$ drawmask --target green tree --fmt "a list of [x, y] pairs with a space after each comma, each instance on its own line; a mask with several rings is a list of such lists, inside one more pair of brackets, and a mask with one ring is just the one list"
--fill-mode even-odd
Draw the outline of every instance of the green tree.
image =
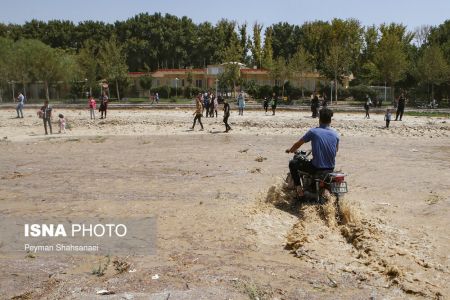
[[282, 97], [284, 97], [285, 84], [286, 84], [291, 77], [291, 70], [286, 63], [285, 59], [281, 56], [279, 56], [274, 62], [270, 71], [271, 76], [275, 81], [280, 83], [282, 88]]
[[442, 50], [448, 64], [449, 63], [450, 65], [450, 19], [448, 20], [447, 20], [442, 24], [436, 27], [432, 28], [428, 39], [429, 43], [434, 45], [438, 45], [441, 49]]
[[262, 69], [262, 54], [261, 41], [261, 37], [262, 25], [261, 25], [256, 22], [255, 22], [253, 26], [253, 41], [251, 50], [252, 54], [252, 61], [253, 65], [257, 66]]
[[[11, 75], [13, 66], [11, 62], [13, 55], [13, 41], [9, 39], [0, 37], [0, 102], [3, 102], [3, 87], [7, 85], [9, 80], [11, 80]], [[16, 95], [13, 95], [13, 99], [14, 97]]]
[[233, 88], [233, 92], [236, 93], [236, 88], [237, 84], [240, 84], [240, 61], [242, 57], [242, 51], [241, 44], [236, 34], [232, 34], [230, 39], [229, 44], [224, 53], [224, 58], [226, 62], [222, 79], [226, 82]]
[[273, 61], [272, 39], [272, 28], [268, 27], [265, 32], [264, 46], [263, 51], [262, 63], [262, 67], [266, 69], [272, 69]]
[[92, 87], [97, 85], [97, 81], [100, 77], [100, 67], [98, 61], [99, 45], [94, 42], [95, 41], [90, 40], [86, 40], [83, 47], [80, 50], [77, 56], [77, 61], [80, 68], [81, 74], [80, 79], [84, 80], [89, 90], [90, 95], [92, 95]]
[[26, 84], [32, 80], [34, 71], [33, 68], [35, 66], [34, 61], [34, 56], [37, 55], [36, 48], [38, 47], [37, 44], [43, 44], [39, 41], [35, 40], [26, 40], [22, 39], [17, 41], [14, 45], [14, 54], [12, 57], [11, 64], [13, 67], [11, 71], [11, 78], [22, 83], [23, 95], [27, 96]]
[[272, 40], [273, 57], [277, 59], [280, 55], [287, 61], [293, 56], [296, 51], [298, 43], [297, 38], [296, 31], [300, 30], [297, 25], [292, 25], [286, 22], [281, 22], [271, 26], [272, 30], [271, 40]]
[[102, 75], [106, 79], [111, 82], [115, 82], [117, 98], [120, 102], [119, 81], [123, 81], [127, 78], [128, 68], [126, 62], [126, 56], [123, 51], [123, 46], [118, 43], [116, 37], [112, 36], [108, 41], [104, 42], [100, 50], [99, 55], [99, 60], [100, 68]]
[[378, 45], [378, 47], [374, 56], [374, 62], [378, 69], [378, 73], [383, 81], [390, 86], [394, 86], [396, 82], [402, 79], [406, 72], [408, 65], [407, 57], [404, 48], [405, 46], [402, 40], [396, 32], [384, 33]]
[[434, 99], [434, 86], [443, 83], [449, 79], [449, 66], [447, 62], [444, 57], [443, 51], [436, 45], [432, 45], [424, 50], [422, 57], [419, 60], [417, 66], [420, 81], [428, 85], [431, 85], [431, 99]]
[[239, 38], [235, 30], [237, 23], [223, 19], [217, 23], [215, 30], [215, 46], [217, 49], [213, 55], [212, 60], [215, 63], [229, 62], [230, 61], [240, 62], [242, 58], [243, 54], [243, 50], [240, 43]]
[[305, 50], [303, 47], [299, 47], [297, 51], [294, 55], [289, 62], [289, 67], [291, 71], [291, 75], [293, 79], [299, 81], [302, 93], [302, 97], [304, 97], [304, 88], [303, 81], [305, 77], [307, 72], [312, 72], [313, 66], [311, 62], [312, 58]]
[[363, 34], [363, 40], [361, 50], [361, 54], [357, 58], [357, 66], [354, 70], [354, 74], [356, 78], [352, 83], [355, 84], [360, 84], [369, 85], [379, 81], [380, 77], [374, 63], [374, 57], [377, 47], [379, 40], [379, 33], [377, 28], [374, 24], [373, 26], [364, 27]]
[[338, 83], [342, 80], [344, 76], [349, 75], [350, 71], [351, 58], [345, 48], [341, 45], [337, 43], [332, 44], [328, 54], [325, 58], [325, 67], [328, 72], [332, 74], [334, 82], [335, 90], [335, 102], [338, 98], [337, 91], [338, 93]]
[[364, 31], [360, 24], [359, 20], [353, 19], [342, 20], [340, 19], [333, 19], [331, 23], [331, 29], [329, 43], [329, 49], [337, 44], [341, 46], [344, 54], [346, 58], [346, 62], [348, 65], [348, 72], [352, 72], [357, 66], [356, 61], [357, 63], [363, 44], [363, 35]]
[[150, 74], [148, 74], [145, 76], [140, 77], [139, 81], [140, 85], [143, 89], [148, 91], [149, 98], [151, 94], [152, 83], [153, 79]]
[[363, 44], [361, 57], [362, 59], [362, 63], [366, 63], [373, 60], [377, 46], [378, 40], [379, 40], [379, 36], [377, 28], [373, 25], [366, 28], [363, 35], [364, 36], [364, 40]]
[[314, 61], [314, 65], [317, 70], [322, 70], [324, 65], [325, 56], [327, 55], [331, 29], [331, 25], [327, 22], [319, 21], [312, 22], [307, 22], [303, 24], [300, 28], [299, 33], [300, 36], [299, 43], [305, 50], [313, 56]]
[[39, 45], [38, 43], [34, 49], [35, 53], [33, 63], [33, 74], [35, 79], [43, 81], [46, 93], [46, 99], [50, 100], [49, 87], [50, 83], [66, 82], [70, 81], [77, 76], [78, 72], [76, 60], [74, 56], [67, 53], [63, 50], [59, 49], [55, 49], [43, 44]]
[[49, 20], [46, 25], [39, 27], [45, 27], [41, 29], [42, 35], [40, 40], [44, 43], [54, 48], [69, 49], [77, 49], [79, 45], [77, 44], [76, 33], [76, 28], [72, 21], [54, 20]]
[[396, 36], [399, 42], [403, 44], [405, 46], [411, 43], [414, 37], [414, 33], [410, 32], [407, 31], [407, 27], [404, 25], [395, 23], [385, 24], [384, 23], [380, 25], [379, 29], [382, 35], [382, 37], [387, 36]]
[[186, 76], [187, 86], [188, 91], [186, 96], [190, 97], [188, 98], [192, 97], [192, 92], [193, 76], [193, 72], [190, 70], [186, 72]]
[[242, 62], [242, 63], [246, 63], [248, 60], [248, 52], [250, 48], [249, 39], [249, 38], [247, 34], [247, 24], [245, 23], [239, 26], [238, 25], [239, 33], [239, 39], [240, 47], [242, 54], [240, 59], [238, 60]]
[[377, 82], [379, 82], [381, 75], [380, 77], [379, 71], [376, 65], [371, 61], [367, 61], [369, 62], [364, 63], [360, 69], [358, 75], [357, 73], [357, 78], [358, 82], [362, 82], [366, 85], [371, 85]]

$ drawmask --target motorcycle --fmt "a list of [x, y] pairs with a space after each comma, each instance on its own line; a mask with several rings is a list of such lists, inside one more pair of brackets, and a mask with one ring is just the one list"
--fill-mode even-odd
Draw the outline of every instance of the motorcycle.
[[[304, 193], [303, 200], [316, 201], [319, 203], [325, 203], [325, 191], [326, 191], [335, 196], [337, 201], [346, 193], [348, 192], [347, 183], [345, 179], [346, 174], [339, 172], [321, 171], [311, 174], [299, 170], [300, 180], [300, 185], [302, 186]], [[309, 156], [312, 151], [299, 151], [294, 154], [294, 159], [305, 161], [309, 161]], [[291, 176], [290, 171], [286, 178], [286, 183], [288, 184], [288, 188], [295, 189], [294, 183]]]

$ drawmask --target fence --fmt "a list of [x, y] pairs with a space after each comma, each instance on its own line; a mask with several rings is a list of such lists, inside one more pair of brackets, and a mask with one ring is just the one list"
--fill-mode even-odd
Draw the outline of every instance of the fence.
[[378, 100], [382, 100], [385, 103], [390, 103], [388, 102], [394, 103], [393, 90], [391, 87], [379, 86], [369, 86], [376, 92], [376, 96]]

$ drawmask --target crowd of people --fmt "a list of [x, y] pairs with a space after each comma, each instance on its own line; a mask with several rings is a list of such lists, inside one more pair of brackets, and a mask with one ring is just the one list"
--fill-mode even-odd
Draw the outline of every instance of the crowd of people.
[[[193, 114], [194, 116], [193, 124], [191, 129], [194, 130], [197, 120], [200, 125], [202, 131], [204, 128], [201, 119], [203, 116], [213, 118], [213, 117], [218, 118], [218, 112], [219, 100], [217, 96], [213, 93], [204, 92], [206, 93], [199, 93], [196, 99], [196, 108]], [[230, 107], [227, 100], [222, 103], [224, 104], [223, 108], [224, 114], [223, 121], [225, 125], [225, 133], [232, 129], [231, 128], [228, 123], [228, 119], [230, 115]], [[237, 99], [239, 110], [239, 115], [243, 115], [243, 111], [245, 106], [245, 98], [243, 93], [241, 91]]]
[[[197, 107], [193, 113], [194, 117], [192, 128], [193, 131], [198, 120], [202, 131], [204, 128], [201, 118], [218, 118], [219, 103], [223, 103], [223, 122], [225, 126], [225, 132], [229, 132], [231, 128], [228, 122], [231, 112], [231, 108], [229, 102], [211, 92], [204, 92], [197, 95], [195, 102]], [[318, 118], [320, 107], [326, 108], [328, 104], [327, 98], [325, 94], [321, 97], [318, 92], [314, 91], [311, 96], [310, 105], [312, 118]], [[45, 134], [52, 133], [51, 116], [52, 118], [52, 108], [46, 100], [44, 104], [38, 112], [38, 116], [43, 119]], [[405, 92], [402, 91], [396, 100], [394, 107], [396, 107], [396, 114], [395, 121], [401, 121], [404, 113], [405, 106], [408, 100]], [[273, 115], [275, 115], [279, 99], [275, 92], [269, 97], [265, 97], [263, 101], [263, 109], [266, 115], [267, 115], [270, 106]], [[99, 107], [100, 119], [106, 118], [107, 114], [109, 98], [105, 91], [99, 98]], [[382, 103], [381, 99], [377, 102], [376, 97], [373, 102], [369, 95], [366, 95], [366, 101], [364, 101], [365, 118], [370, 119], [370, 107], [380, 107]], [[236, 98], [236, 105], [238, 109], [238, 115], [243, 117], [246, 104], [245, 92], [240, 91]], [[17, 118], [23, 118], [23, 109], [25, 105], [26, 97], [19, 91], [16, 99], [17, 103], [16, 108]], [[91, 121], [96, 119], [97, 101], [93, 96], [89, 96], [87, 104], [89, 111]], [[63, 114], [58, 114], [59, 133], [66, 133], [66, 120]], [[390, 121], [392, 120], [391, 109], [387, 108], [384, 118], [386, 122], [386, 128], [389, 128]], [[152, 105], [154, 102], [159, 103], [159, 95], [157, 93], [149, 98]]]

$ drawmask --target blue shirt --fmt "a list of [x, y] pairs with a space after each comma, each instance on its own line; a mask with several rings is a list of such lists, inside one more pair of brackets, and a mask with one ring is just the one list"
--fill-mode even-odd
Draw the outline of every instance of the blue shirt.
[[320, 169], [334, 169], [335, 165], [335, 159], [339, 142], [339, 134], [333, 129], [327, 125], [320, 125], [320, 127], [310, 129], [301, 139], [306, 143], [311, 141], [313, 158], [312, 161], [313, 166]]
[[23, 94], [19, 94], [18, 99], [19, 104], [24, 105], [24, 98]]

